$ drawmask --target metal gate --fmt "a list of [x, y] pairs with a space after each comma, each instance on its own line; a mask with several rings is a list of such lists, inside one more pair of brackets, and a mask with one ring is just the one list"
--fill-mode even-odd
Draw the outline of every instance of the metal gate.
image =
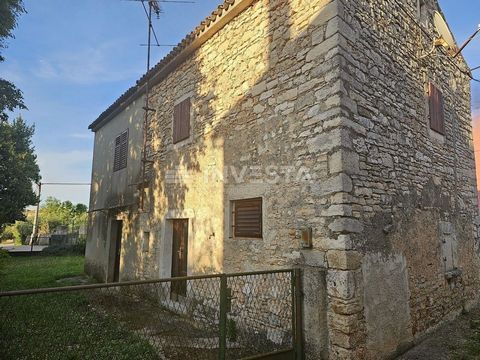
[[[301, 289], [301, 274], [299, 269], [280, 270], [199, 276], [105, 284], [95, 284], [55, 288], [13, 291], [0, 293], [0, 357], [8, 359], [9, 347], [24, 348], [35, 352], [27, 354], [29, 359], [46, 359], [45, 355], [62, 348], [67, 358], [72, 351], [80, 354], [96, 348], [100, 353], [108, 342], [109, 333], [103, 328], [113, 329], [116, 325], [130, 348], [137, 347], [150, 355], [141, 355], [138, 359], [190, 359], [282, 359], [299, 360], [303, 358], [302, 339]], [[171, 290], [179, 282], [186, 283], [186, 296], [171, 297]], [[93, 338], [89, 333], [93, 327], [98, 334]], [[32, 330], [36, 335], [32, 339]], [[35, 347], [30, 342], [34, 339]]]

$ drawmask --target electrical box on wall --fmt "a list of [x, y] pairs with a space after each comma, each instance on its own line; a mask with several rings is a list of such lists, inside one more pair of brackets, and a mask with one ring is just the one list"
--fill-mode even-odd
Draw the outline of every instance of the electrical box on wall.
[[302, 247], [305, 248], [312, 248], [312, 228], [304, 228], [306, 229], [302, 229]]

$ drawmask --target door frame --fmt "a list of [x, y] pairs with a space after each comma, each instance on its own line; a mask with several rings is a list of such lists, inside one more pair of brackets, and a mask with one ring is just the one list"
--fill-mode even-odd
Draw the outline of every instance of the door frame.
[[[188, 229], [189, 219], [175, 219], [171, 220], [172, 226], [172, 256], [171, 277], [183, 277], [188, 276], [188, 252], [189, 238]], [[187, 292], [187, 281], [180, 280], [182, 281], [176, 281], [171, 283], [171, 298], [176, 299], [180, 296], [186, 296]], [[184, 246], [184, 256], [180, 260], [178, 253], [182, 242]], [[175, 227], [179, 232], [176, 239], [175, 235], [176, 231]], [[180, 239], [184, 240], [180, 241]]]
[[110, 227], [109, 232], [109, 238], [110, 242], [109, 251], [108, 263], [107, 282], [119, 282], [120, 278], [121, 256], [123, 233], [123, 220], [116, 217], [112, 217], [109, 222]]
[[173, 220], [180, 219], [188, 219], [188, 238], [187, 261], [187, 274], [192, 274], [192, 260], [194, 257], [194, 249], [193, 245], [195, 237], [194, 228], [195, 215], [193, 209], [186, 209], [184, 210], [169, 210], [162, 221], [162, 232], [159, 246], [160, 254], [158, 261], [159, 261], [159, 278], [168, 278], [171, 276], [172, 260], [172, 249], [173, 243], [172, 239], [173, 233]]

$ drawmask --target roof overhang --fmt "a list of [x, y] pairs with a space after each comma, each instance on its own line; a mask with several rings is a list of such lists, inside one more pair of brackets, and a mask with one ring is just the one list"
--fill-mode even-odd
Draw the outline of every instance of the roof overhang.
[[164, 79], [177, 68], [200, 47], [233, 19], [251, 5], [255, 0], [224, 0], [223, 4], [219, 5], [216, 10], [179, 43], [175, 48], [147, 73], [137, 81], [137, 83], [123, 94], [94, 121], [88, 126], [93, 132], [97, 131], [122, 111], [130, 104], [146, 92], [147, 81], [149, 86], [154, 86]]

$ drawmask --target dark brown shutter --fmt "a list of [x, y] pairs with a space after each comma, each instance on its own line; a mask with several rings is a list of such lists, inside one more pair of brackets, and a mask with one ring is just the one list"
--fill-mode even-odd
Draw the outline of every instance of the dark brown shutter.
[[262, 238], [262, 198], [253, 198], [255, 199], [234, 200], [234, 237]]
[[128, 129], [123, 132], [123, 133], [116, 137], [115, 141], [114, 158], [114, 162], [113, 171], [117, 171], [122, 169], [127, 166], [128, 152]]
[[179, 141], [180, 135], [179, 137], [181, 122], [181, 104], [177, 104], [174, 108], [174, 112], [173, 131], [173, 143], [175, 143]]
[[429, 85], [429, 106], [430, 124], [430, 128], [435, 131], [443, 135], [445, 134], [444, 111], [444, 101], [442, 92], [431, 82]]
[[128, 154], [128, 130], [121, 134], [121, 135], [120, 162], [120, 169], [126, 168], [127, 164]]
[[174, 106], [174, 110], [173, 131], [173, 144], [189, 138], [190, 134], [190, 116], [191, 102], [189, 98]]

